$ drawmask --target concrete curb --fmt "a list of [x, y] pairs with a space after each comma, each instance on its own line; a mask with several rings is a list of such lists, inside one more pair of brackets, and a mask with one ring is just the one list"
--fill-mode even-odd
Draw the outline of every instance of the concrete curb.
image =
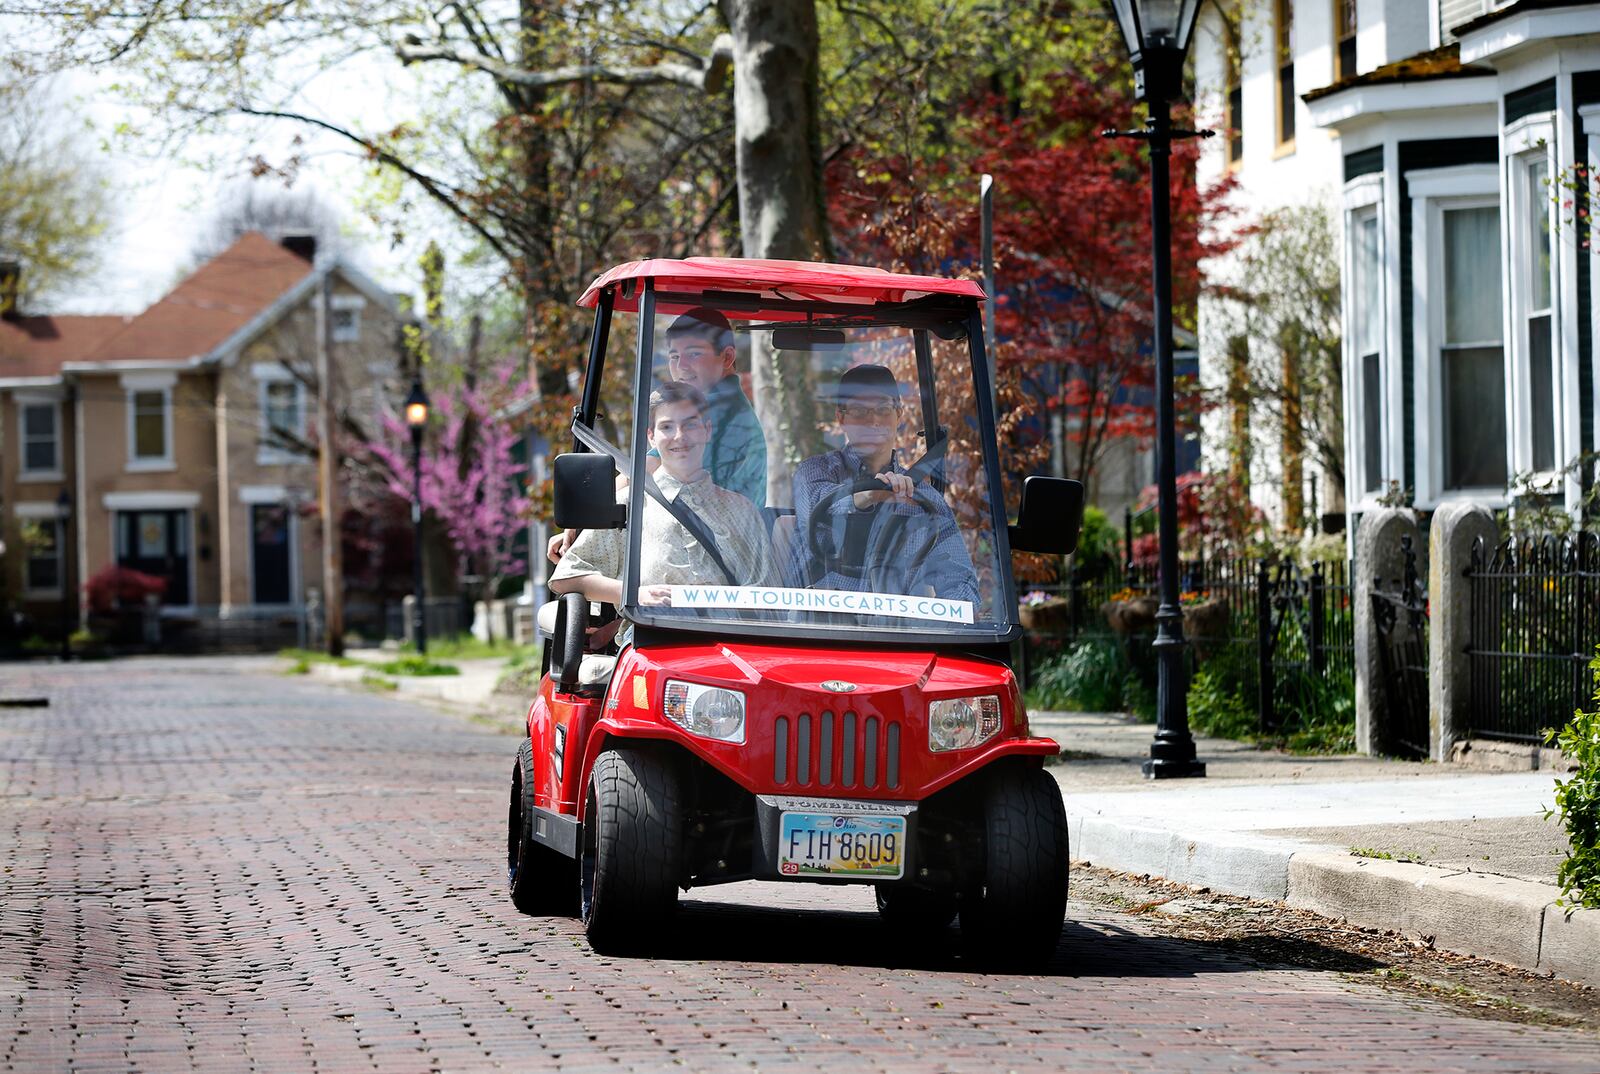
[[1342, 849], [1236, 832], [1172, 832], [1090, 816], [1068, 818], [1074, 858], [1086, 864], [1152, 876], [1228, 894], [1277, 901], [1327, 917], [1427, 938], [1439, 949], [1483, 958], [1600, 987], [1600, 912], [1558, 907], [1559, 888], [1529, 881], [1418, 864], [1357, 857]]

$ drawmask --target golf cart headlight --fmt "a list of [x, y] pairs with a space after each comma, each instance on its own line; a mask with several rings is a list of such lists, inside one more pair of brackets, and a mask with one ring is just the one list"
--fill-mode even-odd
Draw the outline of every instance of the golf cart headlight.
[[740, 692], [698, 684], [669, 680], [664, 687], [664, 712], [668, 719], [690, 733], [722, 741], [741, 744], [745, 741], [745, 698]]
[[928, 726], [930, 752], [944, 752], [976, 746], [994, 737], [1001, 728], [1001, 710], [999, 698], [993, 695], [934, 701], [930, 704]]

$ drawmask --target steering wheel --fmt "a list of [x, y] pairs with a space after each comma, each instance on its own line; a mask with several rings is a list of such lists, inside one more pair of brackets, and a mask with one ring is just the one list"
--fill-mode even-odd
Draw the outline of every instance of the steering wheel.
[[[810, 520], [807, 541], [812, 560], [824, 575], [832, 571], [848, 578], [873, 580], [875, 589], [890, 591], [894, 587], [883, 585], [885, 572], [905, 570], [923, 562], [939, 538], [937, 525], [925, 527], [927, 533], [915, 548], [906, 548], [908, 525], [911, 515], [892, 511], [865, 550], [862, 564], [842, 563], [833, 547], [833, 507], [844, 497], [867, 491], [881, 491], [888, 488], [888, 483], [875, 476], [865, 476], [848, 485], [841, 485], [825, 495], [813, 509]], [[914, 486], [913, 502], [937, 523], [942, 502], [932, 490], [923, 486]]]

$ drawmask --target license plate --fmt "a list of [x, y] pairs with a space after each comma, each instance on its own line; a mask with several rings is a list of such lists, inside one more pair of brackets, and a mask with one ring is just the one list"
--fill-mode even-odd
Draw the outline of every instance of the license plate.
[[785, 876], [828, 875], [895, 879], [903, 875], [906, 837], [905, 816], [806, 812], [785, 812], [780, 815], [779, 872]]

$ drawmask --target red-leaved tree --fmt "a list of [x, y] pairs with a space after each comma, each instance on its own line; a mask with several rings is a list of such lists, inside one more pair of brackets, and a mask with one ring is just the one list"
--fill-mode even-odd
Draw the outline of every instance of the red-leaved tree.
[[[1099, 137], [1101, 129], [1138, 127], [1131, 100], [1103, 88], [1113, 83], [1091, 73], [1058, 76], [1046, 106], [1008, 119], [996, 103], [989, 121], [973, 125], [977, 170], [992, 172], [996, 182], [996, 246], [1005, 255], [1002, 292], [996, 311], [997, 332], [1018, 344], [1013, 354], [1033, 384], [1049, 386], [1044, 405], [1064, 413], [1069, 453], [1067, 473], [1088, 483], [1109, 444], [1124, 437], [1147, 442], [1154, 434], [1151, 286], [1152, 256], [1148, 159], [1142, 142]], [[1171, 165], [1173, 299], [1177, 323], [1190, 322], [1203, 283], [1202, 262], [1229, 249], [1227, 200], [1233, 180], [1202, 190], [1194, 180], [1198, 141], [1174, 142]]]
[[[516, 539], [527, 525], [534, 506], [521, 481], [521, 470], [512, 453], [520, 434], [513, 421], [504, 416], [510, 406], [524, 400], [532, 391], [525, 372], [515, 363], [504, 363], [492, 376], [433, 394], [433, 426], [421, 460], [421, 502], [424, 510], [431, 513], [462, 560], [465, 569], [482, 577], [486, 597], [492, 597], [503, 579], [526, 571], [526, 560], [515, 548]], [[390, 491], [410, 503], [414, 497], [409, 429], [398, 416], [384, 415], [382, 439], [369, 446], [382, 468]]]

